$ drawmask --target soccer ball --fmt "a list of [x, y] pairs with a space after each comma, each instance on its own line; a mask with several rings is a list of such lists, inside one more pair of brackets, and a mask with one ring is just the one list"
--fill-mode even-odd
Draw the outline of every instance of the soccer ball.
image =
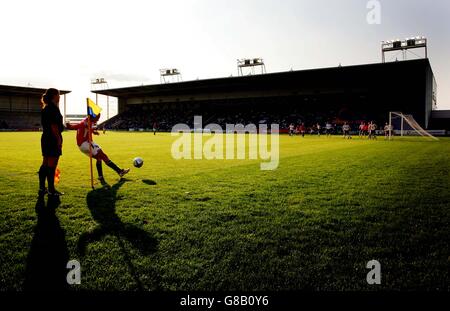
[[133, 161], [133, 165], [137, 168], [139, 168], [143, 166], [143, 159], [139, 157], [136, 157]]

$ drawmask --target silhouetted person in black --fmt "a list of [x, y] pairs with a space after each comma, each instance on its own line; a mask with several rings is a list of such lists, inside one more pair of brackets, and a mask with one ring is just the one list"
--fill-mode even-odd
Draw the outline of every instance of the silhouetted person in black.
[[[50, 196], [58, 196], [63, 195], [54, 188], [54, 178], [59, 159], [62, 154], [62, 145], [63, 139], [61, 134], [64, 128], [62, 116], [59, 109], [60, 94], [58, 90], [50, 88], [43, 95], [41, 99], [42, 110], [41, 113], [41, 120], [43, 132], [41, 138], [41, 148], [43, 159], [42, 165], [39, 170], [39, 195], [41, 196], [47, 194]], [[47, 178], [48, 190], [44, 185]]]

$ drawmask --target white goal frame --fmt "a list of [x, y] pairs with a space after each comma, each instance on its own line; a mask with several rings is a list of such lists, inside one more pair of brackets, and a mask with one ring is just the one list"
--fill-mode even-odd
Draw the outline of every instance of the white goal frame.
[[421, 127], [413, 117], [412, 115], [404, 114], [401, 112], [389, 112], [389, 140], [392, 140], [392, 136], [394, 129], [392, 123], [393, 119], [396, 118], [401, 118], [401, 124], [400, 133], [402, 137], [405, 136], [405, 132], [404, 128], [405, 122], [417, 133], [421, 136], [435, 140], [439, 140], [439, 139], [435, 137]]

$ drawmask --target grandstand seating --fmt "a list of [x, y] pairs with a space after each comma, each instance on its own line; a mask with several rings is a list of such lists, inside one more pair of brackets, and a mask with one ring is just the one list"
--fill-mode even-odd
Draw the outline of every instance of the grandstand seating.
[[0, 114], [0, 129], [5, 129], [28, 130], [38, 130], [41, 126], [41, 112], [5, 112], [1, 111]]
[[[342, 116], [340, 112], [332, 110], [325, 106], [322, 110], [317, 109], [314, 113], [312, 110], [303, 110], [293, 107], [288, 107], [288, 109], [280, 109], [278, 105], [256, 107], [254, 106], [226, 106], [202, 105], [181, 109], [168, 106], [164, 107], [159, 107], [148, 105], [129, 105], [125, 111], [100, 125], [112, 130], [145, 129], [151, 129], [156, 121], [158, 131], [170, 131], [174, 125], [181, 123], [186, 124], [193, 128], [194, 116], [202, 116], [203, 126], [212, 123], [219, 124], [224, 130], [227, 124], [279, 124], [281, 131], [286, 130], [291, 123], [298, 125], [304, 122], [307, 127], [312, 127], [319, 123], [324, 127], [326, 122], [332, 122], [338, 130], [340, 126], [345, 121], [349, 122], [354, 130], [357, 130], [361, 120], [372, 120], [363, 115]], [[386, 121], [386, 116], [380, 116], [374, 120], [380, 124]]]

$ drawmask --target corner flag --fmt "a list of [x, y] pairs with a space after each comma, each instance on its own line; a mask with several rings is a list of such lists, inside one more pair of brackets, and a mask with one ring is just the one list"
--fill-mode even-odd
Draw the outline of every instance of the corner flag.
[[91, 99], [87, 98], [87, 104], [88, 124], [88, 136], [89, 148], [90, 168], [90, 172], [91, 186], [93, 190], [94, 188], [93, 174], [92, 153], [92, 140], [91, 136], [92, 132], [92, 127], [91, 118], [96, 118], [100, 113], [102, 109], [93, 101]]
[[89, 117], [89, 115], [93, 118], [95, 118], [102, 110], [102, 108], [98, 106], [95, 102], [88, 98], [87, 99], [87, 113]]

